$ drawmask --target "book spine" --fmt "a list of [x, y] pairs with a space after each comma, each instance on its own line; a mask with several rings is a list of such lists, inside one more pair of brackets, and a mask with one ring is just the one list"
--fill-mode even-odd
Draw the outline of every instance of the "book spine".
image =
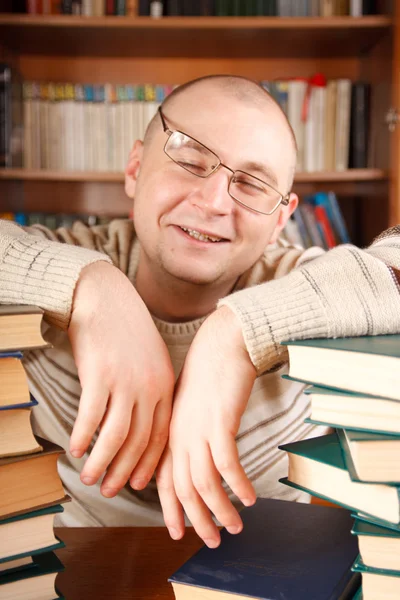
[[150, 16], [153, 18], [161, 18], [163, 15], [163, 4], [164, 3], [159, 0], [154, 0], [150, 1]]
[[350, 116], [351, 90], [351, 81], [347, 79], [340, 79], [337, 83], [337, 114], [335, 136], [335, 167], [337, 171], [342, 171], [348, 169], [349, 153]]
[[126, 15], [131, 17], [133, 16], [137, 16], [138, 14], [138, 0], [127, 0], [126, 3]]
[[73, 4], [72, 0], [62, 0], [61, 6], [61, 10], [62, 14], [71, 14], [73, 13], [73, 9], [72, 4]]
[[11, 71], [9, 66], [5, 64], [1, 64], [0, 67], [0, 167], [6, 167], [10, 166], [11, 160], [10, 148], [11, 134]]
[[329, 221], [325, 210], [323, 206], [318, 205], [314, 207], [314, 211], [317, 221], [320, 225], [321, 230], [325, 241], [325, 243], [328, 249], [334, 248], [336, 245], [334, 234]]
[[126, 1], [124, 0], [115, 0], [115, 14], [119, 16], [125, 16], [126, 12]]
[[139, 16], [149, 16], [150, 14], [150, 1], [148, 0], [139, 0]]
[[72, 0], [72, 14], [78, 16], [82, 15], [82, 0]]
[[327, 196], [329, 204], [331, 208], [331, 218], [333, 225], [336, 230], [341, 243], [350, 243], [350, 237], [336, 196], [335, 192], [328, 192]]
[[370, 104], [370, 84], [360, 82], [356, 82], [352, 84], [351, 97], [351, 110], [350, 140], [349, 163], [350, 168], [367, 168], [368, 156], [368, 138], [369, 126]]
[[33, 120], [32, 107], [32, 86], [30, 82], [24, 82], [23, 87], [23, 100], [24, 122], [24, 148], [23, 167], [27, 169], [33, 169], [32, 151], [33, 147], [32, 140]]

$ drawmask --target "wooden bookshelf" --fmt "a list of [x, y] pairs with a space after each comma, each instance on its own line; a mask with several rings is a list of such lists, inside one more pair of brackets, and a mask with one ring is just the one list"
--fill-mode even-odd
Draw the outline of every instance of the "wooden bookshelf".
[[[297, 173], [294, 188], [300, 195], [331, 188], [343, 197], [342, 205], [357, 233], [356, 242], [365, 245], [384, 228], [400, 222], [399, 143], [399, 126], [390, 134], [385, 119], [390, 107], [400, 109], [400, 8], [396, 2], [377, 0], [379, 14], [362, 18], [342, 17], [323, 18], [241, 17], [164, 17], [160, 19], [145, 17], [85, 17], [0, 14], [0, 59], [14, 64], [26, 80], [80, 83], [138, 83], [180, 84], [190, 79], [208, 74], [223, 73], [246, 76], [257, 80], [308, 77], [318, 72], [324, 73], [327, 79], [346, 78], [371, 82], [373, 96], [369, 169], [337, 172]], [[9, 210], [90, 213], [127, 215], [132, 203], [124, 194], [123, 173], [40, 171], [0, 170], [0, 211]]]
[[363, 18], [341, 17], [322, 18], [314, 17], [166, 17], [159, 19], [147, 17], [80, 17], [65, 15], [19, 15], [5, 14], [0, 16], [0, 35], [6, 46], [14, 52], [67, 55], [102, 56], [106, 47], [108, 56], [158, 56], [162, 47], [162, 56], [227, 56], [237, 58], [247, 56], [289, 57], [294, 56], [353, 56], [367, 52], [392, 28], [392, 17], [385, 15], [368, 16]]

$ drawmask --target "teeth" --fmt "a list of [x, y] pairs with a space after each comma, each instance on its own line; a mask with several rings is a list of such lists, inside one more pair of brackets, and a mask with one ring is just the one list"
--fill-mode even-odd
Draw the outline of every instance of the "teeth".
[[201, 241], [205, 241], [218, 242], [222, 240], [222, 238], [219, 238], [207, 235], [199, 232], [195, 230], [188, 229], [184, 227], [180, 228], [187, 233], [192, 237]]

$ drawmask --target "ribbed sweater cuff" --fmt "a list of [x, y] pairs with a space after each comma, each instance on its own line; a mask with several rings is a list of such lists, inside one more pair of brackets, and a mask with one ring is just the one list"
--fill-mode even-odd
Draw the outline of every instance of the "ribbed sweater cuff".
[[224, 305], [229, 307], [240, 320], [246, 346], [253, 364], [259, 375], [283, 361], [287, 360], [287, 351], [285, 346], [280, 346], [281, 342], [286, 340], [329, 336], [328, 322], [325, 310], [319, 297], [315, 293], [308, 281], [301, 272], [293, 272], [289, 276], [237, 292], [219, 301], [218, 307]]
[[0, 243], [0, 249], [3, 261], [0, 265], [0, 277], [2, 284], [0, 291], [0, 304], [24, 304], [35, 305], [43, 309], [48, 322], [59, 327], [64, 330], [68, 328], [72, 307], [74, 289], [82, 269], [86, 266], [100, 260], [112, 263], [108, 257], [98, 252], [69, 245], [40, 240], [34, 236], [22, 235], [18, 237], [4, 236]]

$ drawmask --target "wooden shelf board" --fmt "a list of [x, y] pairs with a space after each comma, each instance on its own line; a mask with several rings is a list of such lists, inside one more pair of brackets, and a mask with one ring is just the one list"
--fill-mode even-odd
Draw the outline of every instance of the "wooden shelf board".
[[[49, 181], [95, 183], [122, 183], [124, 180], [124, 174], [119, 172], [98, 172], [76, 171], [58, 171], [38, 170], [16, 169], [0, 169], [0, 179], [5, 180]], [[332, 182], [354, 182], [383, 181], [388, 178], [388, 171], [381, 169], [350, 169], [346, 171], [325, 171], [310, 173], [298, 173], [295, 178], [295, 183]]]
[[166, 17], [159, 19], [147, 17], [95, 17], [24, 15], [0, 14], [0, 36], [5, 45], [12, 50], [27, 54], [51, 54], [71, 56], [159, 56], [161, 48], [163, 56], [205, 57], [226, 56], [233, 58], [241, 56], [297, 57], [314, 56], [354, 56], [366, 52], [384, 35], [391, 31], [392, 18], [384, 15], [367, 16], [362, 18], [344, 17], [323, 18], [319, 17]]
[[59, 27], [80, 28], [139, 28], [162, 29], [177, 28], [188, 29], [218, 29], [222, 28], [231, 29], [261, 28], [266, 29], [321, 29], [325, 30], [334, 28], [339, 29], [346, 28], [355, 29], [386, 28], [392, 24], [392, 17], [385, 15], [377, 15], [361, 17], [338, 16], [334, 17], [201, 17], [165, 17], [158, 19], [147, 17], [120, 17], [116, 16], [96, 17], [86, 17], [67, 15], [20, 15], [4, 13], [0, 15], [0, 26], [9, 25], [34, 28], [44, 26], [55, 28]]

